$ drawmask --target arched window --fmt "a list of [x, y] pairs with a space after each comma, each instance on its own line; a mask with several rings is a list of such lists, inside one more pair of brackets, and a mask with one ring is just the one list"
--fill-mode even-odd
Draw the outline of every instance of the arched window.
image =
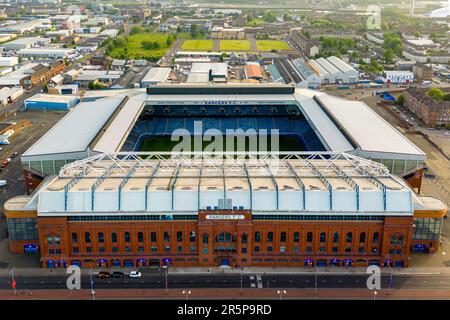
[[269, 242], [273, 242], [273, 232], [268, 232], [267, 237], [267, 241]]
[[144, 236], [143, 232], [138, 232], [138, 242], [144, 242]]
[[87, 243], [91, 243], [91, 236], [89, 232], [85, 232], [85, 242]]
[[124, 237], [126, 243], [130, 242], [131, 241], [131, 237], [129, 232], [125, 232]]
[[306, 241], [308, 242], [312, 242], [313, 240], [313, 234], [312, 232], [308, 232], [307, 234], [307, 238]]
[[352, 232], [348, 232], [346, 236], [346, 242], [348, 243], [352, 242]]
[[71, 235], [72, 243], [78, 243], [78, 237], [77, 233], [72, 233]]
[[103, 232], [99, 232], [98, 235], [98, 242], [100, 243], [104, 243], [104, 234]]
[[286, 232], [281, 232], [280, 237], [280, 242], [286, 242]]
[[169, 234], [166, 230], [164, 233], [164, 242], [169, 242], [170, 240]]
[[377, 243], [379, 240], [379, 233], [377, 232], [376, 231], [373, 235], [373, 243]]
[[359, 241], [361, 243], [365, 243], [366, 239], [366, 234], [365, 232], [361, 232], [360, 234]]
[[248, 241], [248, 235], [246, 234], [242, 234], [241, 236], [241, 240], [242, 244], [246, 244]]
[[334, 232], [333, 238], [333, 242], [336, 243], [340, 242], [339, 241], [339, 232]]
[[111, 234], [111, 242], [113, 243], [117, 243], [117, 232], [116, 234], [115, 232]]
[[320, 235], [320, 242], [325, 242], [326, 240], [326, 233], [325, 232], [321, 232]]
[[202, 240], [203, 244], [208, 244], [209, 242], [209, 235], [206, 233], [205, 232], [202, 236]]
[[195, 231], [191, 231], [189, 236], [190, 242], [195, 242], [196, 240], [196, 235]]
[[177, 239], [177, 242], [182, 242], [183, 240], [182, 232], [180, 231], [178, 231], [176, 235]]
[[294, 232], [294, 242], [298, 243], [300, 240], [300, 236], [299, 232]]
[[150, 235], [151, 239], [151, 242], [156, 242], [157, 240], [157, 233], [155, 232], [151, 232], [151, 237]]
[[260, 242], [260, 232], [255, 232], [254, 235], [254, 242]]

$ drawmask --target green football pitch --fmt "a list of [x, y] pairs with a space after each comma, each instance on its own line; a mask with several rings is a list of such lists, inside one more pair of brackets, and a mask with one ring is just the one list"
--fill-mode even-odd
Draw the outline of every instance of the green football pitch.
[[[171, 136], [153, 136], [143, 140], [141, 145], [139, 151], [154, 152], [168, 152], [172, 151], [177, 144], [181, 143], [181, 141], [171, 141]], [[279, 138], [279, 151], [283, 152], [288, 151], [303, 151], [305, 150], [302, 143], [298, 137], [293, 136], [281, 135]], [[234, 140], [234, 151], [249, 151], [249, 140], [250, 139], [246, 138], [245, 150], [237, 150], [238, 144], [237, 137]], [[211, 141], [202, 141], [203, 151], [208, 145], [212, 143]], [[276, 151], [271, 149], [270, 137], [267, 137], [268, 151]], [[194, 151], [194, 137], [191, 140], [191, 151]], [[226, 140], [224, 135], [223, 137], [223, 143], [226, 150]], [[250, 150], [253, 151], [259, 151], [257, 150]]]

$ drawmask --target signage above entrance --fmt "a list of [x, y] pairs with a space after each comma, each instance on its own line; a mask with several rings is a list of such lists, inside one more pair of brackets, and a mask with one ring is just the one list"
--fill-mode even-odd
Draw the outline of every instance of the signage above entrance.
[[245, 219], [245, 216], [243, 215], [206, 215], [206, 219], [209, 220], [241, 220]]

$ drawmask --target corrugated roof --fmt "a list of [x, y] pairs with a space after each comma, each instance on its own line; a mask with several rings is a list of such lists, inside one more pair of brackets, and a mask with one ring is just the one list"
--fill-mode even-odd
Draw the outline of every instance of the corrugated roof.
[[262, 78], [262, 74], [261, 69], [259, 64], [254, 63], [252, 64], [247, 64], [245, 67], [245, 73], [247, 78]]
[[116, 96], [109, 98], [101, 99], [94, 102], [82, 102], [64, 117], [51, 129], [23, 154], [24, 157], [28, 156], [41, 155], [60, 153], [78, 152], [85, 151], [90, 143], [95, 137], [108, 120], [125, 97], [123, 96]]

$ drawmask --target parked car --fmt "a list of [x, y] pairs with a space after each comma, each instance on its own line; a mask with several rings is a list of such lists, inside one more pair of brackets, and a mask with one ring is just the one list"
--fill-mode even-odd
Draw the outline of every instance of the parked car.
[[141, 272], [137, 271], [131, 271], [129, 275], [130, 278], [141, 278], [142, 276]]
[[113, 278], [122, 278], [124, 277], [124, 273], [119, 271], [116, 271], [111, 274]]
[[5, 187], [7, 184], [7, 180], [0, 180], [0, 187]]
[[13, 152], [10, 156], [10, 158], [15, 158], [18, 154], [18, 152]]
[[8, 159], [3, 160], [1, 166], [3, 168], [7, 166], [11, 161], [11, 158], [6, 158]]
[[97, 278], [100, 279], [110, 278], [111, 276], [112, 275], [108, 272], [106, 271], [102, 271], [97, 274]]

